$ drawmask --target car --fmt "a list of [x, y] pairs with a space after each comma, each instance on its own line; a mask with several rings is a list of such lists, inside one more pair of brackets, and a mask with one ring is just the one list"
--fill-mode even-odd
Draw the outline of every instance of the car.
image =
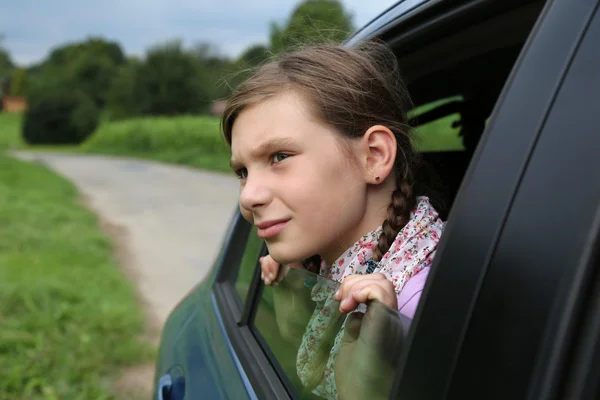
[[[338, 388], [341, 398], [377, 398], [430, 400], [451, 399], [600, 399], [600, 0], [405, 0], [396, 4], [345, 40], [347, 46], [378, 37], [394, 51], [415, 106], [411, 112], [420, 151], [441, 179], [440, 196], [445, 200], [447, 225], [414, 318], [407, 321], [375, 302], [361, 312], [379, 322], [366, 346], [347, 361], [361, 364], [360, 374]], [[157, 361], [154, 398], [164, 400], [197, 399], [294, 399], [317, 398], [299, 378], [296, 362], [299, 337], [279, 329], [274, 318], [274, 307], [293, 314], [292, 302], [273, 303], [273, 291], [307, 287], [303, 294], [310, 297], [315, 285], [334, 292], [336, 283], [306, 271], [286, 268], [277, 286], [265, 286], [260, 279], [259, 257], [267, 252], [252, 226], [235, 211], [212, 271], [174, 308], [163, 329]]]

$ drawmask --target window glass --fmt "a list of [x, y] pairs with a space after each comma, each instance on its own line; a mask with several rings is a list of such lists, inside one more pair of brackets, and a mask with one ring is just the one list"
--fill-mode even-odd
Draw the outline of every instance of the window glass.
[[244, 252], [240, 266], [235, 283], [236, 290], [242, 300], [245, 300], [255, 271], [258, 267], [258, 260], [264, 241], [257, 236], [257, 228], [253, 226], [249, 233]]
[[295, 398], [306, 399], [336, 398], [345, 399], [381, 399], [388, 398], [405, 335], [410, 321], [401, 321], [399, 312], [375, 301], [367, 306], [362, 305], [354, 313], [342, 314], [339, 310], [339, 302], [333, 297], [339, 287], [338, 283], [304, 270], [284, 266], [279, 283], [264, 288], [254, 321], [253, 329], [270, 359], [274, 361], [283, 380], [287, 383]]
[[[443, 113], [430, 120], [426, 117], [428, 113], [433, 112], [441, 106], [449, 106], [454, 103], [462, 101], [461, 97], [453, 97], [436, 101], [417, 107], [409, 113], [409, 118], [415, 118], [417, 126], [414, 127], [413, 138], [413, 143], [416, 149], [421, 152], [451, 151], [464, 150], [463, 140], [459, 135], [460, 127], [454, 124], [461, 119], [460, 113], [456, 112]], [[420, 119], [426, 119], [421, 123]]]
[[[338, 302], [332, 298], [339, 284], [301, 269], [283, 267], [283, 272], [274, 286], [264, 287], [250, 326], [257, 339], [294, 398], [307, 399], [323, 398], [332, 399], [388, 399], [411, 321], [404, 318], [398, 311], [376, 302], [361, 306], [351, 314], [340, 314]], [[511, 11], [511, 19], [520, 24], [507, 43], [507, 37], [494, 28], [502, 15], [478, 23], [471, 29], [458, 29], [450, 39], [424, 43], [422, 49], [406, 54], [396, 48], [401, 70], [406, 72], [405, 78], [414, 99], [424, 99], [423, 103], [409, 113], [414, 131], [414, 144], [418, 150], [425, 153], [423, 158], [432, 165], [445, 187], [440, 197], [451, 205], [498, 96], [543, 3], [539, 2], [538, 8], [527, 14]], [[473, 42], [473, 46], [463, 45]]]

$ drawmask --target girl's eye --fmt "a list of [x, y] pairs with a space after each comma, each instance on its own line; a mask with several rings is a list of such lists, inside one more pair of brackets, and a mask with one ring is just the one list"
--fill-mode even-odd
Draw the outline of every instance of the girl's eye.
[[289, 157], [290, 156], [289, 154], [281, 153], [275, 153], [272, 157], [273, 162], [276, 163], [280, 162]]
[[248, 174], [248, 172], [246, 168], [243, 168], [236, 170], [235, 173], [238, 177], [239, 179], [243, 179], [247, 178]]

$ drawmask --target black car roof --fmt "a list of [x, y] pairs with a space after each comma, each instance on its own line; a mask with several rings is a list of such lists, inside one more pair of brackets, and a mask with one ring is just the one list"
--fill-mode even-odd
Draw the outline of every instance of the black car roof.
[[443, 0], [401, 0], [391, 6], [364, 26], [360, 28], [347, 39], [345, 43], [347, 45], [351, 45], [368, 38], [374, 37], [379, 33], [385, 30], [388, 25], [393, 22], [398, 22], [403, 17], [418, 11], [419, 8], [432, 3], [437, 3]]

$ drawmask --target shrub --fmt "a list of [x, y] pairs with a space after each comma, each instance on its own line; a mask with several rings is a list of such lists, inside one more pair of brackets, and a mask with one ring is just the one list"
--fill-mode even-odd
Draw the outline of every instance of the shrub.
[[29, 144], [80, 144], [97, 128], [99, 117], [99, 111], [92, 100], [81, 92], [53, 91], [43, 93], [30, 100], [29, 110], [25, 113], [22, 131], [23, 139]]
[[229, 166], [229, 150], [220, 133], [219, 119], [215, 117], [199, 116], [180, 116], [176, 117], [144, 117], [103, 123], [85, 143], [82, 147], [83, 152], [143, 157], [156, 160], [216, 170], [231, 172]]

